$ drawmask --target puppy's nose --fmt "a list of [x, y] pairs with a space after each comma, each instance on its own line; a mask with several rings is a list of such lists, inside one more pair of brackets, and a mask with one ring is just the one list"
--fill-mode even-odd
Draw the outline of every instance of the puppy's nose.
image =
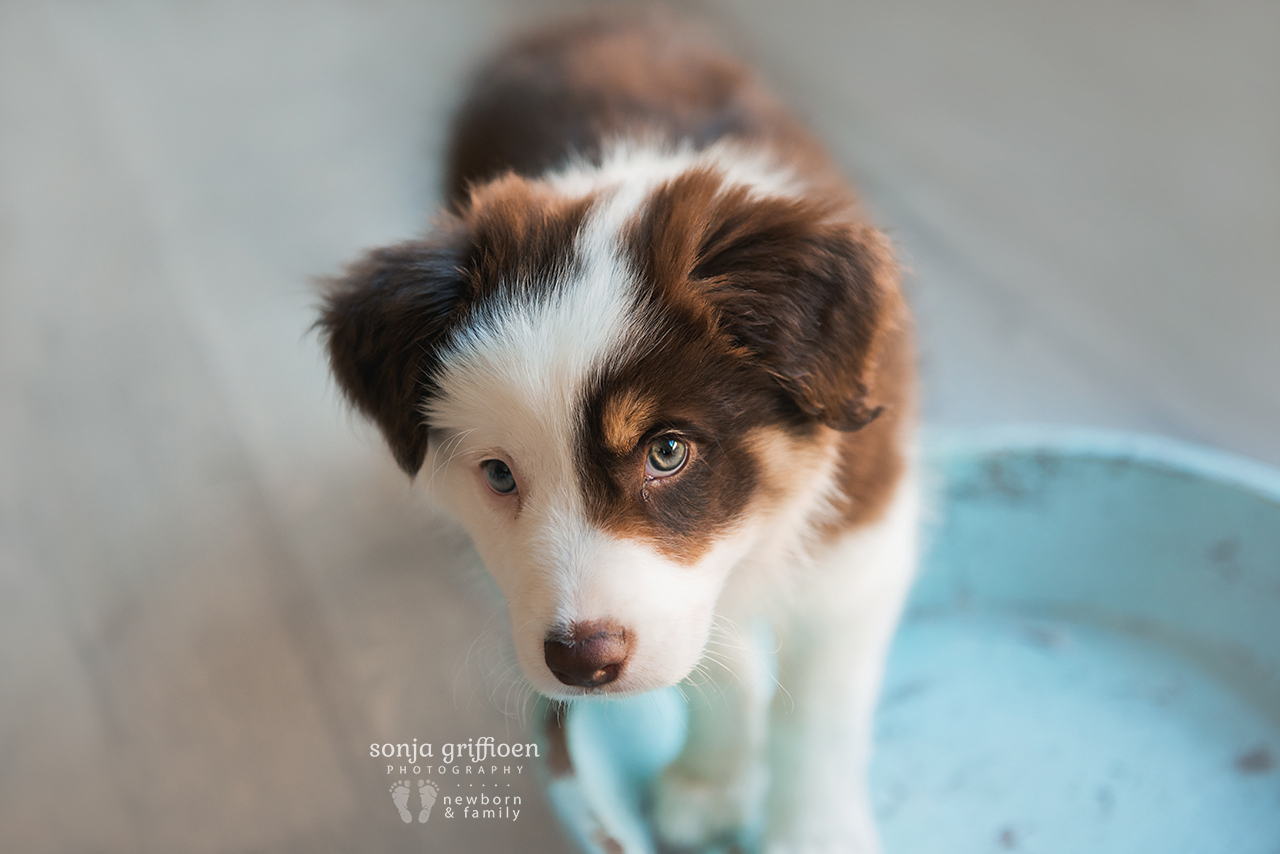
[[550, 633], [544, 643], [544, 653], [547, 666], [561, 682], [568, 685], [592, 688], [607, 684], [617, 679], [629, 655], [630, 641], [629, 634], [610, 621], [592, 621], [571, 624], [567, 631]]

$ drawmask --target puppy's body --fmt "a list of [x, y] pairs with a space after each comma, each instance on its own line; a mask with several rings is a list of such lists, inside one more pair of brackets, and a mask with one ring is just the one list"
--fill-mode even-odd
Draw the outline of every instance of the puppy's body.
[[[734, 834], [767, 802], [766, 847], [775, 851], [874, 850], [876, 843], [864, 787], [870, 721], [884, 656], [914, 564], [916, 501], [912, 475], [913, 371], [908, 322], [889, 245], [862, 219], [854, 197], [816, 143], [737, 65], [679, 28], [654, 19], [595, 18], [517, 43], [484, 70], [456, 123], [447, 178], [451, 210], [427, 239], [372, 252], [333, 285], [322, 320], [335, 374], [351, 401], [380, 425], [400, 465], [413, 474], [426, 465], [433, 490], [464, 523], [507, 599], [517, 656], [531, 684], [553, 698], [633, 693], [678, 683], [697, 666], [717, 684], [693, 710], [689, 743], [655, 792], [655, 820], [668, 842], [695, 845]], [[745, 640], [745, 628], [766, 622], [778, 640], [778, 691]]]

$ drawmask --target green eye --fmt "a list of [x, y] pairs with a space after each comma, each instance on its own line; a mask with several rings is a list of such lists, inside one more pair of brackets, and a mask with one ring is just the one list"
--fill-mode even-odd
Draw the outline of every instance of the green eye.
[[490, 488], [500, 495], [512, 494], [516, 489], [516, 483], [513, 475], [508, 465], [500, 460], [490, 459], [480, 464]]
[[674, 474], [682, 468], [688, 458], [688, 445], [681, 440], [671, 437], [664, 437], [651, 442], [646, 461], [646, 474], [653, 477], [666, 477]]

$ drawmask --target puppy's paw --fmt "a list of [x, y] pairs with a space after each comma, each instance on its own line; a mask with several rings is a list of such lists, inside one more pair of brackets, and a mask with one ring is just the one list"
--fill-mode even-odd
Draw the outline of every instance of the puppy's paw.
[[761, 847], [761, 854], [883, 854], [877, 830], [869, 809], [854, 798], [846, 802], [829, 804], [820, 812], [806, 817], [797, 815], [803, 810], [792, 810], [792, 825], [784, 828], [771, 828]]
[[766, 786], [764, 767], [757, 767], [726, 781], [696, 780], [685, 771], [673, 765], [665, 769], [653, 788], [653, 820], [661, 841], [677, 848], [699, 849], [715, 842], [738, 841], [753, 831], [752, 818], [761, 814]]
[[873, 840], [844, 839], [840, 840], [803, 838], [801, 839], [769, 839], [762, 845], [761, 854], [882, 854], [879, 844]]
[[761, 849], [761, 854], [882, 854], [878, 842], [862, 840], [798, 839], [770, 839], [765, 842]]

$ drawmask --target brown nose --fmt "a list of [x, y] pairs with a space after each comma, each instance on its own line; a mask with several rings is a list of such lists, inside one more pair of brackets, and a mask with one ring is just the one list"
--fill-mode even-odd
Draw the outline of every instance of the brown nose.
[[544, 643], [544, 656], [548, 667], [560, 682], [568, 685], [592, 688], [607, 684], [617, 679], [628, 657], [630, 649], [629, 635], [609, 620], [570, 624], [568, 630], [550, 633]]

